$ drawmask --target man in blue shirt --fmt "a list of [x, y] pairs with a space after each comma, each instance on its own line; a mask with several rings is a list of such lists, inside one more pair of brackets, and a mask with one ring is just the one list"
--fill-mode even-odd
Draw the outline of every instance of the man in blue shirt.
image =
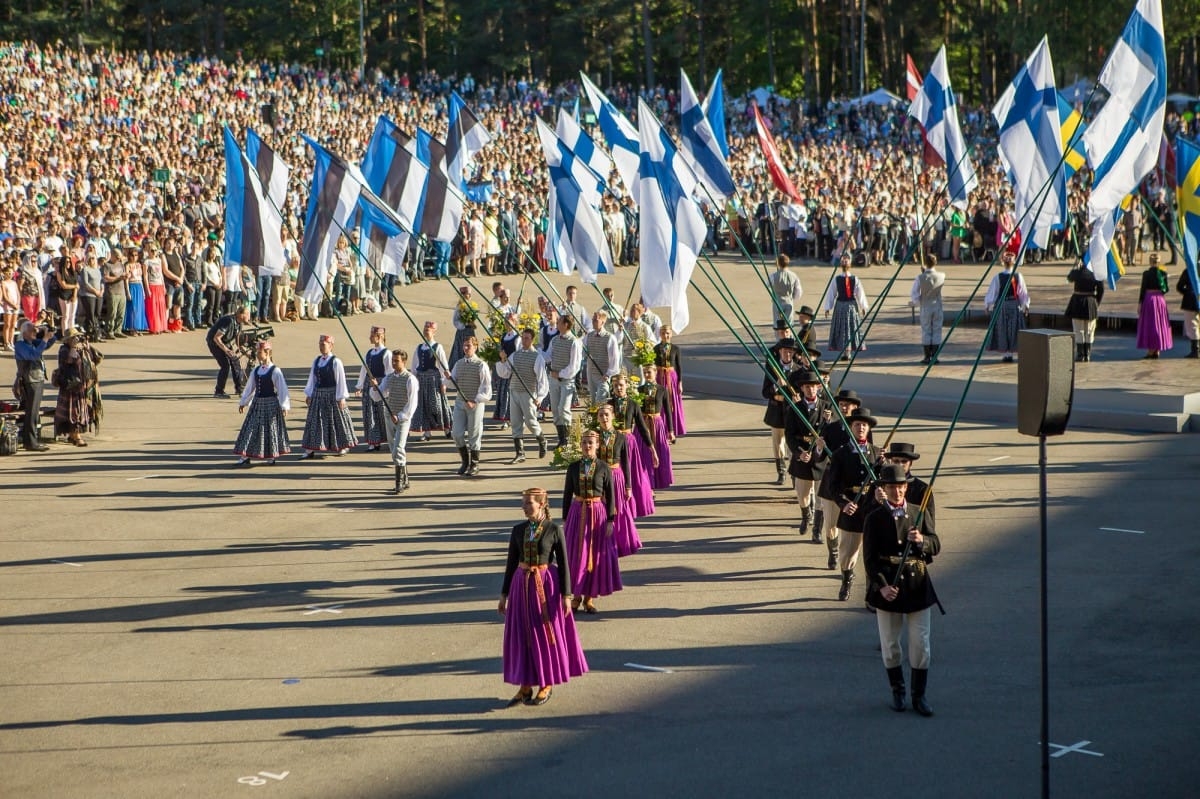
[[38, 328], [31, 322], [27, 321], [21, 325], [21, 339], [15, 343], [14, 349], [18, 379], [21, 389], [21, 404], [23, 415], [22, 445], [26, 450], [38, 452], [46, 451], [50, 448], [39, 441], [39, 416], [46, 374], [43, 352], [61, 337], [57, 332], [51, 334], [47, 328]]

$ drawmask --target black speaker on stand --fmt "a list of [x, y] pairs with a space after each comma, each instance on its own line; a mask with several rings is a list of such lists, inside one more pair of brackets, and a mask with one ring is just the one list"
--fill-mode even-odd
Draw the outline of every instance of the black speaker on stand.
[[1050, 753], [1049, 728], [1048, 652], [1047, 483], [1047, 437], [1065, 434], [1073, 400], [1074, 378], [1074, 336], [1070, 333], [1045, 329], [1020, 330], [1018, 338], [1018, 432], [1023, 435], [1036, 436], [1039, 441], [1040, 580], [1041, 696], [1042, 797], [1048, 799], [1050, 791], [1049, 771]]

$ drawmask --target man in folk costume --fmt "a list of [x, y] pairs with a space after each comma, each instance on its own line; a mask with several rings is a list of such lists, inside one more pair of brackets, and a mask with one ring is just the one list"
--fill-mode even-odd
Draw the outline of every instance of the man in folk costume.
[[370, 330], [370, 340], [372, 347], [364, 354], [364, 360], [356, 386], [355, 395], [363, 398], [362, 409], [364, 440], [368, 447], [368, 451], [379, 451], [388, 438], [385, 422], [386, 411], [381, 402], [373, 398], [367, 389], [370, 385], [377, 385], [388, 374], [392, 371], [392, 357], [386, 345], [386, 329], [380, 326], [372, 326]]
[[814, 483], [819, 483], [827, 461], [820, 457], [825, 443], [818, 434], [822, 426], [832, 418], [832, 408], [820, 394], [821, 376], [813, 370], [802, 370], [791, 373], [789, 383], [800, 393], [796, 403], [799, 414], [789, 406], [785, 414], [785, 436], [791, 455], [789, 470], [801, 509], [800, 535], [804, 536], [812, 525], [812, 539], [818, 543], [822, 540], [819, 531], [814, 524]]
[[593, 327], [585, 336], [583, 341], [589, 395], [593, 405], [603, 405], [611, 395], [610, 379], [621, 370], [621, 355], [620, 340], [606, 329], [608, 314], [603, 310], [597, 310], [593, 316]]
[[794, 358], [796, 347], [795, 341], [790, 338], [784, 338], [777, 342], [772, 349], [777, 365], [768, 357], [767, 372], [764, 376], [761, 393], [767, 403], [763, 421], [771, 430], [771, 445], [777, 473], [776, 485], [783, 485], [787, 454], [785, 432], [786, 413], [790, 407], [782, 392], [791, 390], [787, 382], [789, 373], [795, 368]]
[[[841, 389], [834, 398], [841, 416], [831, 418], [818, 429], [824, 446], [818, 450], [817, 461], [821, 476], [817, 481], [817, 506], [814, 522], [814, 539], [819, 543], [824, 539], [828, 550], [827, 569], [835, 569], [839, 563], [840, 546], [839, 533], [836, 523], [840, 510], [835, 500], [829, 467], [831, 456], [853, 439], [842, 418], [850, 416], [861, 404], [861, 400], [853, 389]], [[825, 379], [826, 375], [818, 367], [817, 371]]]
[[525, 459], [522, 436], [526, 427], [537, 439], [539, 459], [547, 456], [547, 443], [537, 416], [537, 407], [549, 392], [549, 379], [545, 358], [534, 346], [535, 332], [530, 326], [520, 331], [520, 346], [510, 356], [502, 350], [496, 368], [498, 377], [509, 380], [509, 403], [514, 450], [515, 454], [510, 464], [522, 463]]
[[840, 541], [839, 562], [842, 580], [838, 595], [839, 602], [848, 600], [862, 543], [863, 520], [872, 501], [871, 472], [879, 460], [879, 449], [868, 441], [870, 429], [877, 425], [877, 420], [868, 409], [859, 406], [847, 418], [853, 439], [833, 454], [829, 468], [829, 478], [835, 501], [840, 511], [837, 520], [838, 536]]
[[946, 275], [936, 269], [936, 258], [930, 254], [926, 254], [922, 264], [922, 270], [914, 279], [910, 293], [910, 306], [919, 309], [921, 332], [921, 339], [924, 355], [921, 364], [926, 365], [937, 362], [936, 354], [942, 340], [942, 330], [944, 318], [942, 299], [942, 291]]
[[1076, 346], [1075, 362], [1086, 362], [1091, 360], [1091, 351], [1094, 341], [1098, 317], [1098, 306], [1102, 302], [1105, 290], [1104, 282], [1096, 278], [1089, 267], [1078, 265], [1067, 274], [1067, 281], [1072, 283], [1072, 293], [1065, 310], [1065, 316], [1071, 320]]
[[590, 319], [585, 308], [577, 299], [578, 287], [570, 284], [564, 291], [565, 300], [559, 310], [560, 316], [571, 317], [572, 321], [572, 333], [581, 339], [588, 332]]
[[940, 551], [940, 541], [934, 530], [931, 517], [907, 497], [910, 478], [902, 464], [887, 464], [878, 474], [886, 500], [869, 513], [863, 524], [864, 567], [869, 581], [868, 602], [875, 608], [883, 660], [892, 692], [891, 708], [899, 713], [906, 709], [901, 636], [906, 630], [908, 641], [908, 657], [911, 669], [911, 699], [914, 710], [924, 717], [934, 713], [925, 697], [930, 659], [931, 607], [939, 603], [926, 567]]
[[795, 306], [799, 303], [803, 293], [799, 279], [789, 268], [789, 257], [781, 253], [776, 258], [777, 270], [770, 275], [769, 283], [774, 296], [773, 311], [776, 321], [782, 321], [791, 322]]
[[384, 420], [389, 442], [389, 448], [394, 468], [394, 484], [393, 493], [398, 494], [409, 488], [406, 448], [410, 427], [418, 406], [420, 387], [418, 379], [407, 367], [408, 353], [398, 349], [391, 353], [390, 371], [381, 382], [372, 381], [371, 395], [384, 409]]
[[[1181, 308], [1184, 312], [1184, 319], [1183, 328], [1185, 336], [1190, 341], [1190, 351], [1184, 358], [1195, 359], [1200, 358], [1200, 305], [1195, 291], [1188, 276], [1188, 271], [1184, 270], [1181, 274], [1176, 286], [1176, 291], [1182, 295]], [[1088, 358], [1090, 361], [1090, 346]]]
[[569, 316], [560, 316], [558, 320], [557, 335], [550, 341], [548, 364], [551, 408], [558, 437], [557, 447], [562, 447], [567, 442], [572, 419], [571, 409], [575, 399], [575, 379], [582, 362], [582, 342], [572, 333], [573, 321]]
[[458, 389], [452, 413], [452, 433], [462, 462], [457, 474], [471, 476], [478, 474], [483, 432], [484, 407], [491, 394], [491, 376], [488, 364], [477, 356], [478, 342], [474, 335], [463, 340], [463, 356], [452, 368], [452, 380]]

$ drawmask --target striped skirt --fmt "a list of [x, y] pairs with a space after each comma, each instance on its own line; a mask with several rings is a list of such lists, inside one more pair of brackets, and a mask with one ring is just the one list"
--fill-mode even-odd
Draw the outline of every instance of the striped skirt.
[[496, 421], [508, 421], [510, 417], [509, 406], [510, 379], [493, 377], [494, 399], [494, 410], [491, 418]]
[[617, 516], [614, 525], [613, 538], [619, 557], [624, 557], [635, 553], [643, 546], [632, 513], [632, 500], [627, 495], [625, 476], [620, 464], [614, 464], [612, 468], [614, 487], [614, 493], [616, 497]]
[[679, 437], [686, 435], [686, 422], [678, 373], [672, 368], [664, 368], [660, 372], [666, 377], [664, 381], [668, 396], [668, 400], [671, 404], [672, 412], [670, 423], [671, 427], [670, 432]]
[[285, 418], [277, 397], [255, 397], [248, 409], [234, 447], [234, 453], [244, 458], [257, 459], [272, 459], [291, 452]]
[[384, 444], [389, 442], [386, 426], [386, 405], [382, 402], [373, 400], [369, 395], [369, 387], [364, 393], [362, 400], [362, 411], [364, 435], [363, 439], [365, 443], [372, 445]]
[[592, 597], [608, 596], [622, 589], [618, 556], [614, 538], [607, 534], [607, 512], [601, 501], [581, 501], [577, 499], [572, 502], [566, 518], [565, 538], [570, 575], [575, 596]]
[[1006, 299], [1001, 303], [995, 325], [988, 346], [989, 351], [1010, 352], [1016, 351], [1018, 344], [1018, 334], [1025, 326], [1025, 318], [1016, 299]]
[[304, 449], [312, 451], [331, 451], [336, 452], [353, 447], [357, 444], [351, 420], [347, 409], [340, 406], [336, 398], [336, 387], [315, 389], [308, 411], [301, 445]]
[[830, 357], [835, 357], [848, 347], [856, 349], [862, 345], [862, 322], [856, 302], [837, 301], [834, 305], [829, 334], [829, 347], [835, 354]]
[[414, 414], [411, 432], [449, 430], [451, 426], [451, 414], [443, 388], [443, 378], [437, 369], [415, 373], [418, 379], [419, 393], [417, 408]]
[[502, 656], [504, 681], [514, 685], [546, 686], [566, 683], [570, 677], [578, 677], [589, 670], [578, 638], [574, 615], [564, 612], [558, 587], [557, 566], [553, 564], [543, 567], [528, 568], [523, 564], [513, 577], [505, 613]]

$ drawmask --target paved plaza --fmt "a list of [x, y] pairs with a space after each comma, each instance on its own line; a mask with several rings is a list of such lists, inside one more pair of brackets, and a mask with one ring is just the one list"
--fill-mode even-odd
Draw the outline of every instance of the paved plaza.
[[[410, 445], [411, 491], [393, 498], [387, 455], [357, 450], [344, 457], [235, 470], [231, 448], [241, 420], [234, 401], [212, 399], [214, 367], [198, 331], [104, 344], [105, 422], [90, 446], [0, 459], [4, 501], [0, 537], [0, 797], [512, 797], [552, 791], [572, 796], [829, 796], [1030, 797], [1039, 794], [1038, 446], [1008, 422], [965, 418], [952, 435], [935, 482], [942, 553], [930, 569], [948, 614], [934, 617], [929, 719], [892, 712], [873, 617], [863, 608], [860, 579], [849, 602], [836, 602], [837, 572], [825, 570], [825, 549], [798, 537], [795, 496], [775, 485], [760, 402], [696, 393], [688, 398], [689, 432], [675, 447], [677, 486], [658, 493], [658, 514], [638, 523], [646, 548], [620, 563], [626, 588], [577, 621], [591, 672], [556, 689], [547, 706], [501, 709], [514, 690], [500, 679], [501, 619], [495, 612], [510, 526], [520, 520], [519, 489], [546, 485], [557, 509], [563, 475], [535, 458], [510, 468], [510, 433], [488, 430], [479, 479], [457, 478], [454, 445], [444, 438]], [[1052, 784], [1056, 797], [1193, 796], [1188, 762], [1200, 740], [1195, 603], [1197, 436], [1076, 428], [1048, 447]], [[1138, 373], [1145, 392], [1186, 394], [1200, 386], [1196, 361], [1137, 362], [1131, 333], [1113, 331], [1076, 381], [1118, 382]], [[275, 353], [292, 389], [292, 446], [304, 423], [301, 390], [320, 332], [333, 332], [348, 372], [358, 373], [349, 339], [334, 322], [276, 324]], [[921, 350], [906, 305], [910, 265], [861, 359], [863, 372], [911, 369]], [[683, 333], [685, 385], [739, 357], [716, 315], [692, 295], [693, 326]], [[913, 413], [895, 435], [923, 453], [913, 470], [928, 479], [946, 440], [947, 418]], [[428, 281], [401, 291], [414, 320], [438, 319], [448, 345], [452, 288]], [[764, 337], [770, 310], [749, 265], [721, 259], [718, 265]], [[362, 348], [371, 324], [387, 323], [390, 344], [412, 350], [418, 334], [396, 310], [346, 320]], [[983, 331], [973, 326], [947, 352], [966, 372]], [[830, 270], [802, 266], [806, 303], [814, 302]], [[1038, 285], [1063, 282], [1062, 266], [1030, 269], [1035, 308]], [[893, 270], [877, 266], [863, 274], [876, 297]], [[635, 270], [623, 269], [610, 281], [623, 305]], [[1015, 369], [990, 361], [982, 370], [1015, 383]], [[983, 265], [961, 267], [953, 289], [982, 274]], [[882, 414], [877, 435], [890, 431], [895, 412]], [[4, 386], [13, 380], [11, 358], [0, 366]], [[579, 299], [592, 309], [598, 296], [586, 286]]]

